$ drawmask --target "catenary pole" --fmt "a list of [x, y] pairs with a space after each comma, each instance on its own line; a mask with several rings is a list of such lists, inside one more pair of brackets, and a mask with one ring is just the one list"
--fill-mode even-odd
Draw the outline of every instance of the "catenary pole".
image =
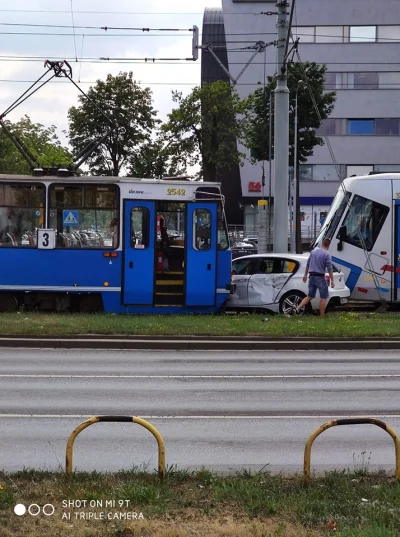
[[274, 207], [274, 252], [279, 252], [283, 253], [288, 252], [288, 223], [289, 167], [289, 91], [287, 85], [287, 79], [286, 60], [285, 56], [288, 31], [288, 9], [289, 3], [285, 0], [279, 0], [276, 5], [278, 9], [277, 22], [277, 86], [275, 92], [275, 117], [274, 132], [275, 148], [274, 152], [275, 158], [275, 184]]
[[271, 239], [272, 211], [271, 201], [272, 199], [272, 101], [273, 103], [272, 96], [272, 92], [270, 92], [269, 97], [269, 184], [268, 213], [268, 251], [271, 251], [271, 243], [272, 245]]

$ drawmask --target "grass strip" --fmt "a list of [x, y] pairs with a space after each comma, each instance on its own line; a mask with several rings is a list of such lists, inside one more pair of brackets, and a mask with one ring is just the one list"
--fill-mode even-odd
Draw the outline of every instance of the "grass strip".
[[[28, 470], [11, 474], [0, 472], [0, 536], [5, 537], [182, 537], [186, 536], [217, 537], [325, 537], [333, 534], [343, 537], [397, 537], [400, 533], [400, 485], [391, 477], [381, 472], [371, 473], [363, 469], [353, 472], [333, 472], [315, 478], [307, 485], [300, 476], [271, 475], [267, 470], [254, 473], [245, 470], [229, 476], [218, 475], [205, 469], [195, 472], [180, 471], [170, 468], [163, 483], [156, 476], [136, 469], [112, 474], [78, 473], [71, 478], [64, 474]], [[18, 502], [28, 506], [33, 503], [42, 506], [49, 503], [55, 506], [54, 516], [16, 516], [12, 510]], [[134, 512], [139, 516], [136, 520], [121, 519], [119, 513]], [[86, 500], [86, 506], [75, 505], [77, 500]], [[105, 501], [116, 503], [107, 507]], [[69, 500], [76, 502], [64, 507]], [[100, 513], [105, 513], [105, 518], [100, 518]]]
[[260, 336], [278, 338], [303, 337], [329, 337], [359, 338], [376, 337], [382, 338], [393, 337], [400, 337], [400, 313], [387, 313], [383, 314], [346, 312], [330, 314], [324, 318], [311, 315], [290, 318], [278, 315], [165, 315], [161, 316], [149, 315], [82, 314], [50, 314], [30, 312], [28, 313], [0, 313], [0, 322], [3, 336], [12, 335], [62, 336], [81, 335], [111, 335], [132, 336], [136, 335], [225, 336]]

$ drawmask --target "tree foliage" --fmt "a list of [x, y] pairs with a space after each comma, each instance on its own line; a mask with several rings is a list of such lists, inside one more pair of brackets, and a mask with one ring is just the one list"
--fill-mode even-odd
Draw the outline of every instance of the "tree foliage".
[[187, 169], [185, 156], [178, 154], [172, 154], [171, 143], [167, 140], [165, 134], [159, 130], [154, 134], [154, 139], [143, 144], [135, 150], [129, 159], [128, 174], [133, 177], [161, 179], [161, 178], [175, 176], [185, 174]]
[[[324, 92], [324, 75], [327, 69], [326, 65], [319, 65], [313, 62], [305, 62], [304, 64], [292, 63], [288, 65], [288, 86], [290, 94], [290, 122], [289, 139], [290, 151], [289, 162], [294, 165], [294, 130], [295, 96], [298, 87], [298, 162], [305, 163], [312, 154], [315, 146], [320, 146], [324, 144], [323, 138], [318, 135], [315, 131], [322, 125], [315, 109], [306, 83], [298, 85], [300, 81], [304, 79], [303, 69], [305, 70], [322, 120], [327, 118], [333, 109], [337, 94], [333, 92]], [[274, 91], [276, 87], [276, 77], [269, 77], [265, 88], [258, 89], [248, 97], [246, 106], [247, 112], [247, 119], [245, 133], [245, 144], [251, 151], [252, 161], [270, 160], [269, 149], [269, 133], [270, 97], [272, 93], [272, 107], [274, 100]], [[274, 116], [272, 112], [272, 148], [274, 145]]]
[[[63, 147], [57, 135], [55, 126], [46, 127], [39, 123], [33, 123], [29, 117], [26, 115], [14, 124], [9, 121], [4, 121], [6, 128], [15, 136], [16, 136], [29, 151], [39, 165], [43, 167], [60, 166], [69, 166], [72, 162], [72, 158], [67, 148]], [[0, 173], [11, 174], [30, 174], [32, 170], [27, 162], [11, 140], [7, 135], [4, 129], [0, 127]]]
[[[130, 157], [144, 145], [151, 143], [151, 134], [157, 122], [156, 117], [156, 112], [153, 107], [151, 92], [149, 88], [142, 89], [133, 79], [133, 74], [124, 72], [116, 76], [108, 75], [106, 81], [98, 80], [95, 86], [90, 88], [87, 93], [90, 101], [83, 95], [78, 98], [80, 103], [79, 107], [71, 107], [68, 111], [70, 135], [70, 143], [77, 155], [88, 143], [100, 140], [112, 127], [117, 126], [90, 156], [86, 162], [92, 175], [111, 175], [118, 176], [123, 168], [128, 164]], [[110, 119], [104, 117], [101, 111]]]
[[188, 166], [200, 164], [205, 180], [215, 180], [218, 168], [230, 167], [235, 163], [240, 163], [244, 155], [237, 151], [237, 140], [241, 138], [243, 133], [243, 120], [240, 115], [243, 110], [243, 106], [239, 96], [229, 83], [222, 81], [212, 82], [199, 87], [195, 87], [189, 95], [184, 97], [182, 93], [173, 91], [172, 96], [173, 102], [177, 105], [168, 116], [168, 121], [162, 127], [167, 137], [171, 154], [185, 159]]

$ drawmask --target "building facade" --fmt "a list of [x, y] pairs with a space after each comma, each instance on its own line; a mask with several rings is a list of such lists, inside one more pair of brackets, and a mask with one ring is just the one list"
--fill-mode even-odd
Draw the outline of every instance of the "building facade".
[[[340, 178], [327, 145], [315, 147], [313, 156], [299, 170], [301, 210], [304, 218], [303, 231], [312, 233], [323, 217], [342, 179], [348, 176], [367, 174], [374, 171], [400, 171], [400, 0], [301, 0], [296, 6], [292, 29], [294, 38], [300, 37], [299, 51], [302, 61], [310, 61], [327, 65], [325, 89], [337, 93], [335, 108], [329, 118], [322, 123], [321, 132], [328, 134], [336, 163], [340, 166]], [[254, 52], [253, 48], [259, 40], [267, 44], [276, 38], [276, 0], [222, 0], [222, 11], [212, 10], [218, 18], [218, 36], [215, 51], [234, 78], [238, 76]], [[269, 188], [269, 165], [265, 166], [265, 187], [262, 193], [262, 163], [252, 164], [249, 158], [243, 166], [231, 171], [233, 184], [240, 181], [241, 195], [239, 206], [243, 211], [241, 220], [249, 227], [256, 224], [256, 212], [257, 198], [274, 194], [273, 182], [274, 168], [272, 163], [271, 194]], [[237, 81], [236, 88], [243, 99], [264, 84], [265, 76], [273, 76], [276, 71], [276, 48], [270, 45], [265, 53], [258, 53]], [[220, 66], [211, 73], [211, 63], [217, 64], [213, 55], [202, 51], [202, 81], [212, 81], [214, 76], [227, 76]], [[213, 44], [210, 20], [211, 10], [205, 10], [202, 45]]]

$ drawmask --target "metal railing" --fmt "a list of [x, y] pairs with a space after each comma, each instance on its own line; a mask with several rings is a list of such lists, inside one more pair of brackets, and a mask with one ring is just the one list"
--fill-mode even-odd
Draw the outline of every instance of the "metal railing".
[[395, 450], [396, 478], [400, 483], [400, 440], [395, 431], [391, 427], [381, 420], [374, 418], [350, 418], [346, 419], [337, 419], [325, 423], [316, 429], [310, 436], [306, 444], [304, 455], [304, 478], [308, 481], [311, 476], [311, 450], [313, 443], [318, 436], [329, 428], [336, 426], [366, 424], [376, 425], [388, 433], [392, 438], [394, 442]]
[[[228, 233], [231, 241], [235, 240], [238, 241], [242, 240], [247, 237], [258, 237], [258, 227], [254, 227], [242, 225], [228, 225]], [[302, 226], [301, 233], [302, 238], [303, 242], [314, 240], [318, 234], [322, 226], [313, 227], [315, 226]], [[274, 229], [271, 225], [271, 239], [273, 243]], [[288, 225], [288, 240], [290, 240], [290, 229]]]

